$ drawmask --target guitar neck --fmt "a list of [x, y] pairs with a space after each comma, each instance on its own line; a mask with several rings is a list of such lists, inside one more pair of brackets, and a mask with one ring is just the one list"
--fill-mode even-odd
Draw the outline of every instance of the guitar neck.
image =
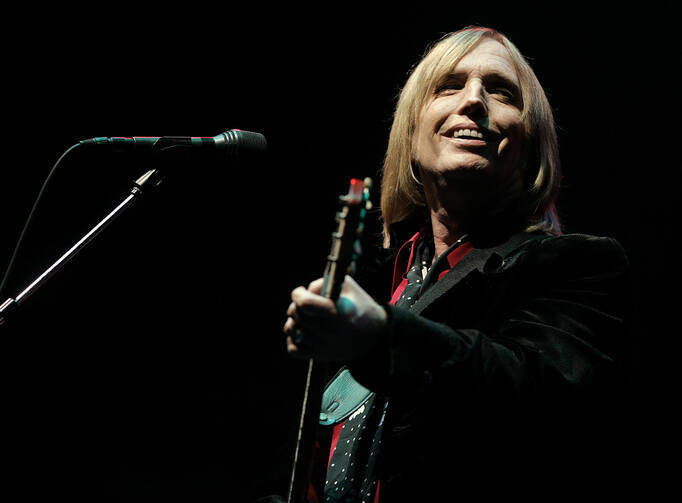
[[364, 217], [371, 204], [369, 200], [369, 191], [371, 184], [371, 179], [364, 180], [352, 179], [348, 194], [339, 198], [343, 205], [341, 209], [336, 215], [336, 229], [332, 234], [332, 243], [324, 271], [324, 281], [321, 293], [322, 296], [336, 301], [339, 297], [345, 275], [354, 273], [356, 260], [360, 254], [360, 245], [359, 238], [364, 226]]

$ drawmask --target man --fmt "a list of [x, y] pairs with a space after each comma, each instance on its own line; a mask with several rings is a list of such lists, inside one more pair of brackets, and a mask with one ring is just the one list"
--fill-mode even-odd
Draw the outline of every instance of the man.
[[436, 44], [415, 68], [402, 91], [395, 113], [382, 178], [382, 212], [385, 249], [394, 251], [392, 281], [382, 289], [346, 278], [339, 303], [319, 295], [323, 280], [293, 290], [284, 330], [291, 356], [344, 363], [342, 370], [329, 385], [323, 405], [350, 400], [338, 387], [352, 383], [355, 404], [326, 424], [334, 428], [323, 501], [442, 501], [490, 495], [553, 498], [552, 491], [582, 490], [599, 481], [598, 466], [611, 459], [616, 437], [611, 435], [609, 413], [619, 376], [618, 352], [623, 343], [622, 294], [627, 262], [621, 247], [614, 240], [582, 235], [562, 235], [554, 204], [559, 184], [558, 150], [551, 109], [531, 68], [510, 40], [492, 29], [473, 27], [451, 34]]

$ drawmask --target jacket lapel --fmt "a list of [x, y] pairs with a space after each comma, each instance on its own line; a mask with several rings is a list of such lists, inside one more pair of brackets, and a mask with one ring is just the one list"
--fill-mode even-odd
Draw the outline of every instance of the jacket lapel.
[[514, 235], [505, 242], [497, 246], [489, 248], [474, 248], [445, 275], [431, 287], [411, 306], [410, 311], [416, 314], [420, 314], [428, 307], [458, 284], [462, 279], [475, 270], [486, 272], [486, 264], [493, 255], [497, 255], [500, 259], [498, 266], [502, 266], [504, 257], [528, 241], [544, 237], [541, 233], [530, 234], [523, 232]]

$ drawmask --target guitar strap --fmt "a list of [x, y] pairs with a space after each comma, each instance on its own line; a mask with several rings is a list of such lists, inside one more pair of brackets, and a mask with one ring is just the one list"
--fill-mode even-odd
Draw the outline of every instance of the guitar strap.
[[342, 367], [337, 373], [329, 382], [324, 390], [320, 412], [319, 420], [319, 424], [325, 426], [333, 426], [345, 420], [355, 412], [375, 394], [357, 382], [352, 376], [348, 368]]

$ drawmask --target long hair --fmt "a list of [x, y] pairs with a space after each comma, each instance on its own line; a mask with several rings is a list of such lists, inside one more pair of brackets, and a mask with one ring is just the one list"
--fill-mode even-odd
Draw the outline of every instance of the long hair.
[[507, 49], [519, 78], [523, 104], [521, 119], [525, 127], [529, 153], [525, 170], [523, 210], [527, 231], [542, 230], [560, 234], [560, 224], [555, 205], [560, 179], [560, 166], [557, 138], [553, 114], [545, 93], [532, 69], [524, 57], [512, 42], [496, 30], [480, 27], [469, 27], [445, 36], [432, 46], [411, 73], [399, 96], [394, 115], [382, 172], [381, 191], [381, 204], [385, 247], [390, 246], [391, 225], [424, 212], [426, 207], [426, 200], [420, 183], [414, 175], [412, 163], [412, 144], [417, 121], [422, 110], [434, 94], [439, 81], [470, 51], [486, 36], [499, 42]]

